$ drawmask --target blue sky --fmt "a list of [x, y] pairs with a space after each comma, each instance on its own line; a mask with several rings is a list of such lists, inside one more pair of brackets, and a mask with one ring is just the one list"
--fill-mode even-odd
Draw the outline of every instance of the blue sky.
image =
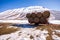
[[9, 9], [13, 9], [18, 8], [31, 6], [41, 6], [55, 10], [59, 10], [60, 12], [60, 0], [0, 0], [0, 12], [2, 12]]

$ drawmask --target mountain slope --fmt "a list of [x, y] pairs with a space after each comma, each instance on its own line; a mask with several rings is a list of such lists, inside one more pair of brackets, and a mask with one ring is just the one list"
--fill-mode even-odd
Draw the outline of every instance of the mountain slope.
[[[36, 12], [42, 12], [46, 10], [52, 11], [50, 9], [42, 7], [43, 6], [28, 6], [30, 7], [21, 8], [8, 10], [5, 11], [0, 13], [0, 19], [2, 20], [3, 19], [7, 20], [12, 19], [26, 19], [26, 17], [25, 17], [27, 13]], [[51, 11], [51, 15], [49, 19], [55, 19], [55, 18], [52, 14], [54, 13], [52, 12]], [[54, 12], [55, 14], [55, 11]]]

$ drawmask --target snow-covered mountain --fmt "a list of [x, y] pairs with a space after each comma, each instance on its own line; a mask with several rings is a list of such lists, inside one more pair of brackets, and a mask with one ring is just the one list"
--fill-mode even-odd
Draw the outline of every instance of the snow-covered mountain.
[[49, 11], [52, 13], [56, 20], [60, 20], [60, 11], [52, 10]]
[[60, 19], [59, 17], [60, 15], [59, 16], [60, 11], [57, 11], [51, 10], [47, 8], [45, 8], [41, 6], [30, 6], [28, 7], [20, 8], [8, 10], [5, 11], [0, 13], [0, 20], [5, 19], [5, 20], [12, 19], [26, 19], [26, 15], [27, 13], [36, 12], [34, 11], [38, 12], [42, 12], [46, 10], [49, 10], [51, 13], [51, 15], [49, 19]]

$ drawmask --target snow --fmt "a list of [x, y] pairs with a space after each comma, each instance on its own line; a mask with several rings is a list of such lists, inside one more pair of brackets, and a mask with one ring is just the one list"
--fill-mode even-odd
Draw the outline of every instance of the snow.
[[[54, 33], [52, 36], [52, 39], [55, 40], [60, 40], [60, 37], [58, 36]], [[60, 30], [55, 31], [57, 32], [60, 31]], [[59, 32], [58, 34], [60, 34]]]
[[[28, 20], [0, 20], [0, 23], [8, 23], [19, 24], [29, 24]], [[48, 22], [52, 24], [60, 24], [60, 20], [49, 20]]]
[[50, 20], [51, 20], [55, 19], [54, 15], [52, 14], [56, 12], [53, 12], [55, 11], [51, 12], [50, 9], [42, 7], [43, 6], [30, 6], [28, 7], [20, 8], [8, 10], [0, 13], [0, 19], [3, 20], [1, 19], [7, 20], [12, 19], [10, 20], [17, 19], [24, 19], [22, 20], [26, 19], [26, 15], [27, 13], [38, 12], [43, 12], [47, 10], [50, 11], [51, 15], [49, 19]]
[[54, 34], [55, 35], [52, 35], [53, 40], [60, 40], [60, 36], [59, 38], [58, 36]]
[[60, 37], [55, 34], [55, 32], [58, 34], [60, 34], [60, 30], [53, 30], [55, 31], [51, 34], [53, 34], [52, 37], [53, 40], [60, 40]]
[[0, 23], [8, 23], [19, 24], [29, 24], [28, 20], [0, 20]]
[[60, 30], [54, 30], [59, 33], [60, 33]]
[[[43, 40], [41, 39], [45, 40], [46, 40], [46, 39], [48, 32], [47, 30], [42, 30], [44, 31], [39, 30], [35, 30], [35, 28], [21, 28], [20, 30], [14, 33], [3, 35], [0, 36], [0, 40], [8, 40], [6, 39], [13, 40], [34, 40], [32, 39], [36, 40]], [[34, 38], [33, 39], [30, 38], [31, 34]], [[38, 37], [35, 36], [39, 35], [38, 36]], [[23, 31], [23, 29], [24, 29], [24, 30]]]
[[49, 23], [56, 24], [60, 24], [60, 20], [49, 20]]
[[[10, 34], [1, 35], [0, 38], [0, 40], [41, 40], [46, 40], [46, 37], [50, 35], [48, 35], [48, 30], [45, 29], [43, 30], [32, 28], [21, 28], [20, 30]], [[53, 33], [52, 35], [52, 39], [56, 40], [60, 40], [60, 37], [59, 37]], [[33, 36], [33, 38], [31, 39], [30, 36]], [[60, 30], [57, 30], [57, 32], [60, 31]], [[56, 31], [56, 30], [55, 29], [55, 31]], [[38, 35], [38, 36], [37, 37], [37, 35]]]

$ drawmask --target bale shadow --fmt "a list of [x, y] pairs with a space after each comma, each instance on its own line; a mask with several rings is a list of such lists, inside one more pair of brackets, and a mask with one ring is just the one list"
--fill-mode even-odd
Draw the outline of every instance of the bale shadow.
[[38, 25], [34, 25], [26, 24], [14, 24], [11, 26], [15, 26], [25, 28], [33, 28], [37, 26]]

